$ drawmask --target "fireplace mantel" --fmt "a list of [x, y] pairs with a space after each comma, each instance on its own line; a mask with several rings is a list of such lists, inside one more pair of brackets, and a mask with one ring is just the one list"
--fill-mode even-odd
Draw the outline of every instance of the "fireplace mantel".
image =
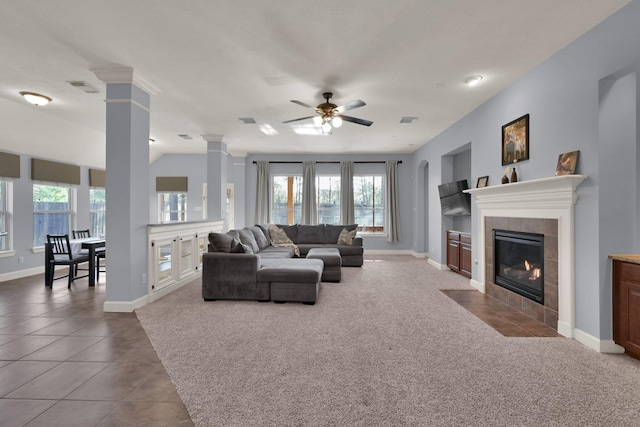
[[472, 194], [476, 209], [475, 217], [478, 267], [477, 280], [471, 280], [472, 285], [482, 292], [485, 293], [485, 217], [533, 218], [558, 219], [558, 333], [570, 338], [574, 337], [575, 321], [574, 260], [574, 205], [577, 198], [576, 189], [587, 176], [581, 175], [565, 175], [467, 190], [465, 192]]

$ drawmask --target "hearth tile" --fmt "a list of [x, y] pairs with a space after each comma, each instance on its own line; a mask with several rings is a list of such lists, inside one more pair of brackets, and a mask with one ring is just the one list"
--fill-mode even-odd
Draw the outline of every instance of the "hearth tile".
[[556, 219], [545, 219], [544, 222], [544, 235], [547, 236], [557, 236], [558, 234], [558, 220]]
[[541, 323], [535, 324], [524, 324], [518, 325], [527, 332], [534, 336], [539, 337], [559, 337], [560, 335], [553, 329]]
[[522, 225], [523, 221], [522, 218], [509, 218], [508, 221], [508, 230], [513, 231], [521, 232], [522, 230]]
[[548, 282], [549, 283], [555, 286], [559, 285], [558, 284], [558, 264], [557, 260], [544, 259], [545, 264], [544, 269], [544, 273], [545, 287]]
[[528, 332], [517, 326], [513, 324], [505, 327], [497, 328], [495, 329], [502, 335], [506, 337], [533, 337], [534, 335]]
[[512, 292], [508, 292], [507, 303], [512, 307], [520, 311], [522, 311], [522, 302], [523, 298], [519, 295]]
[[487, 273], [493, 275], [494, 274], [493, 269], [494, 254], [494, 250], [493, 246], [486, 246], [485, 249], [485, 263], [492, 266], [490, 267], [492, 268], [487, 268]]
[[528, 299], [523, 299], [523, 313], [528, 316], [540, 322], [544, 322], [544, 306]]
[[494, 217], [493, 220], [493, 228], [495, 229], [508, 230], [509, 228], [509, 219], [506, 217]]
[[522, 230], [523, 232], [540, 234], [544, 234], [544, 219], [532, 218], [527, 218], [522, 220]]
[[558, 312], [545, 308], [545, 316], [544, 323], [555, 330], [557, 328], [558, 318]]
[[558, 260], [558, 237], [552, 236], [545, 236], [544, 243], [544, 259], [554, 260]]
[[544, 297], [545, 303], [545, 307], [557, 312], [559, 308], [558, 305], [558, 289], [557, 285], [552, 284], [545, 281], [545, 287], [544, 289], [545, 293]]

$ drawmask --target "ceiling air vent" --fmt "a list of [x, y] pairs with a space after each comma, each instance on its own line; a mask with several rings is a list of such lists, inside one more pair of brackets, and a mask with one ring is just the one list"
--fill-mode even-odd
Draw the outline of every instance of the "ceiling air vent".
[[256, 124], [256, 122], [254, 118], [249, 117], [245, 117], [243, 118], [239, 118], [239, 120], [245, 124]]
[[84, 81], [67, 81], [70, 85], [79, 89], [87, 93], [100, 93], [100, 91], [96, 88]]
[[190, 135], [186, 134], [179, 134], [178, 136], [183, 139], [186, 140], [191, 140], [193, 139]]
[[415, 123], [418, 119], [418, 117], [402, 117], [400, 121], [400, 123], [405, 124]]

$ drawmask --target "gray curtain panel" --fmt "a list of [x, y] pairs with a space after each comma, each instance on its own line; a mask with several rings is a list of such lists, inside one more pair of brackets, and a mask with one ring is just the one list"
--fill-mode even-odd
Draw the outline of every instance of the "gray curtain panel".
[[302, 224], [312, 225], [316, 225], [318, 221], [316, 201], [316, 185], [315, 162], [305, 161], [303, 164], [303, 183], [302, 206]]
[[354, 161], [340, 161], [341, 173], [340, 200], [340, 212], [341, 224], [351, 224], [355, 223], [353, 186], [353, 169]]
[[269, 222], [270, 207], [269, 184], [269, 161], [256, 161], [257, 171], [256, 197], [255, 214], [255, 224], [265, 224]]
[[385, 229], [388, 235], [387, 242], [397, 242], [401, 240], [400, 232], [399, 217], [398, 188], [398, 182], [397, 173], [398, 161], [386, 161], [386, 196], [385, 207], [387, 212]]

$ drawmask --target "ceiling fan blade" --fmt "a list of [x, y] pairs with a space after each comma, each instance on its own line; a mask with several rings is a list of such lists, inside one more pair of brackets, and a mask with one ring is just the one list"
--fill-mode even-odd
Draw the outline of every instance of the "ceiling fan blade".
[[310, 108], [314, 108], [315, 110], [315, 107], [313, 107], [301, 101], [295, 100], [291, 100], [291, 102], [301, 106], [303, 107]]
[[370, 126], [374, 123], [371, 121], [357, 118], [349, 116], [342, 115], [338, 116], [340, 117], [345, 121], [346, 121], [366, 126]]
[[342, 106], [338, 107], [337, 108], [338, 112], [342, 113], [342, 112], [350, 110], [361, 107], [366, 105], [365, 101], [360, 100], [356, 100]]
[[310, 116], [294, 119], [281, 122], [284, 123], [288, 123], [293, 122], [300, 121], [313, 118], [316, 116], [314, 115], [315, 116]]

